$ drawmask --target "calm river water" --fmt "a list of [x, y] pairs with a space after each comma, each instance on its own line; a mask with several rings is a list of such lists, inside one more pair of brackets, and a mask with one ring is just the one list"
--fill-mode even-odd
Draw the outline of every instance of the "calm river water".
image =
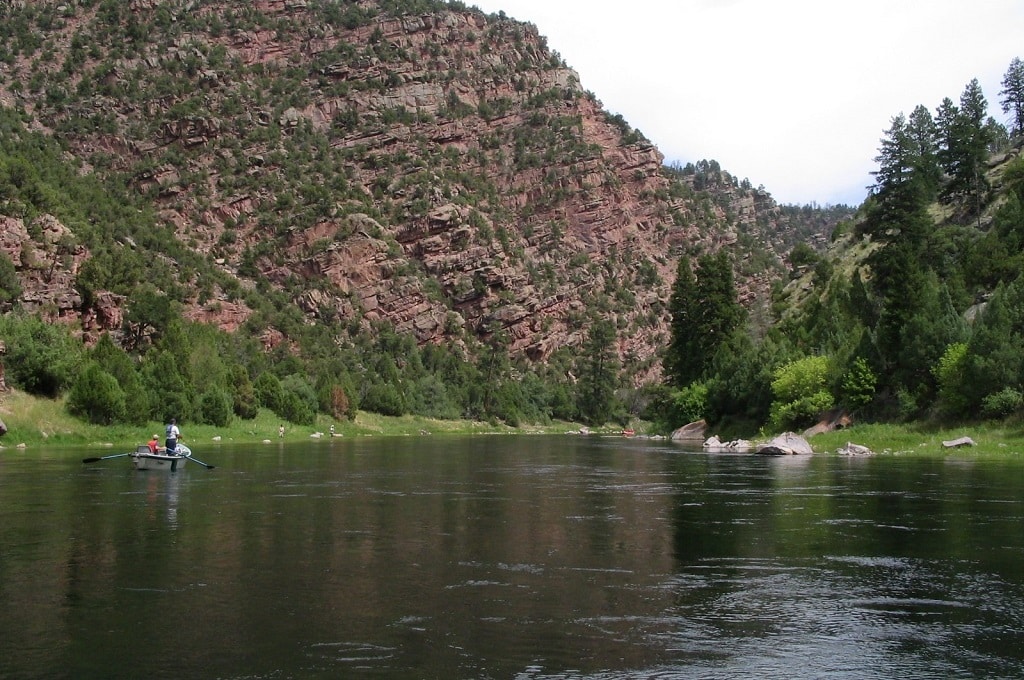
[[853, 459], [830, 456], [774, 458], [687, 452], [670, 443], [567, 435], [394, 438], [248, 446], [194, 446], [195, 455], [217, 469], [192, 465], [179, 473], [133, 472], [126, 457], [83, 465], [96, 451], [0, 451], [0, 678], [572, 678], [1024, 678], [1024, 460], [881, 457]]

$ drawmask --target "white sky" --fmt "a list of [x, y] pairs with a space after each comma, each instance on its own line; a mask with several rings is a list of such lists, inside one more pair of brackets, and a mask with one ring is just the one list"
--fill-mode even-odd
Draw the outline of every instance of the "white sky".
[[765, 187], [779, 203], [859, 204], [866, 196], [880, 140], [894, 116], [924, 104], [933, 114], [945, 96], [957, 104], [969, 80], [978, 78], [993, 117], [1006, 124], [1000, 101], [1001, 80], [1014, 56], [1024, 59], [1024, 0], [682, 0], [465, 0], [467, 5], [535, 24], [548, 43], [580, 76], [583, 87], [594, 93], [611, 113], [619, 113], [662, 151], [668, 163], [715, 159], [730, 173]]

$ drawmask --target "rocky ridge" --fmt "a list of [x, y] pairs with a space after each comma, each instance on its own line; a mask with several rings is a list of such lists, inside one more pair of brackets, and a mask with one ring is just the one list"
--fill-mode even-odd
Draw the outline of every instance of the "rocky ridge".
[[[504, 332], [513, 351], [542, 362], [557, 348], [579, 346], [586, 336], [587, 314], [596, 310], [619, 328], [618, 354], [638, 382], [658, 374], [657, 353], [667, 340], [666, 302], [678, 258], [725, 247], [734, 250], [741, 296], [748, 307], [762, 305], [781, 268], [772, 241], [780, 212], [768, 193], [744, 188], [724, 172], [715, 187], [695, 189], [692, 177], [667, 169], [657, 148], [591, 95], [532, 25], [443, 5], [431, 12], [395, 16], [371, 1], [346, 4], [277, 0], [255, 2], [131, 0], [113, 17], [93, 2], [37, 3], [51, 12], [46, 42], [50, 57], [24, 52], [0, 70], [0, 104], [25, 111], [33, 127], [60, 135], [71, 155], [100, 172], [127, 172], [181, 241], [242, 285], [201, 296], [196, 288], [185, 304], [185, 316], [236, 331], [253, 311], [239, 292], [267, 286], [287, 292], [308, 321], [363, 325], [384, 320], [423, 343], [452, 342]], [[19, 216], [6, 215], [0, 241], [25, 283], [22, 305], [56, 319], [80, 320], [86, 333], [120, 329], [125, 294], [106, 290], [85, 305], [75, 289], [76, 270], [90, 254], [65, 225], [51, 224], [35, 239]], [[261, 328], [268, 345], [285, 339], [275, 328]], [[37, 92], [26, 86], [33, 72], [46, 74]], [[39, 96], [58, 87], [65, 96]]]

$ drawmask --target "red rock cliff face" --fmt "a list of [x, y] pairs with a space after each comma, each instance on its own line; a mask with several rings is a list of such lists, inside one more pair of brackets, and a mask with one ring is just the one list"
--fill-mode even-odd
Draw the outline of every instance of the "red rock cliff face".
[[[73, 105], [60, 108], [8, 88], [33, 65], [21, 60], [3, 80], [3, 100], [26, 108], [51, 130], [72, 115], [105, 115], [103, 131], [75, 132], [66, 139], [73, 153], [85, 158], [100, 151], [114, 159], [115, 169], [133, 172], [137, 188], [151, 196], [183, 242], [206, 254], [247, 286], [268, 284], [288, 291], [310, 321], [327, 318], [365, 325], [382, 320], [428, 344], [505, 332], [514, 350], [540, 362], [557, 349], [583, 343], [590, 313], [615, 320], [620, 356], [638, 381], [657, 376], [659, 351], [667, 341], [666, 304], [678, 257], [737, 244], [737, 226], [756, 232], [759, 217], [770, 218], [775, 208], [769, 197], [731, 188], [714, 196], [693, 190], [686, 179], [665, 172], [660, 152], [626, 124], [609, 116], [531, 26], [466, 10], [390, 18], [365, 1], [360, 21], [332, 20], [318, 4], [301, 0], [185, 3], [133, 0], [120, 20], [153, 27], [137, 50], [96, 49], [67, 85], [73, 89], [103, 66], [104, 81]], [[59, 54], [77, 39], [98, 33], [105, 20], [97, 9], [69, 7], [51, 36]], [[214, 300], [192, 306], [189, 317], [236, 329], [248, 313], [244, 305], [218, 290]], [[752, 305], [767, 290], [772, 273], [743, 271], [743, 252], [736, 250], [743, 298]]]

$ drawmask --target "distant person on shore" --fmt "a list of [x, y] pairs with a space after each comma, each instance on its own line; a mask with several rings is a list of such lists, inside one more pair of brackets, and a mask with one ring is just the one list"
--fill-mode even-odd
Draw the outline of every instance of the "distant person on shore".
[[278, 436], [282, 438], [284, 437], [285, 429], [284, 425], [282, 423], [279, 427], [278, 432]]
[[179, 429], [176, 424], [176, 419], [172, 418], [166, 428], [166, 439], [165, 443], [166, 451], [168, 455], [175, 453], [177, 442], [181, 435]]

